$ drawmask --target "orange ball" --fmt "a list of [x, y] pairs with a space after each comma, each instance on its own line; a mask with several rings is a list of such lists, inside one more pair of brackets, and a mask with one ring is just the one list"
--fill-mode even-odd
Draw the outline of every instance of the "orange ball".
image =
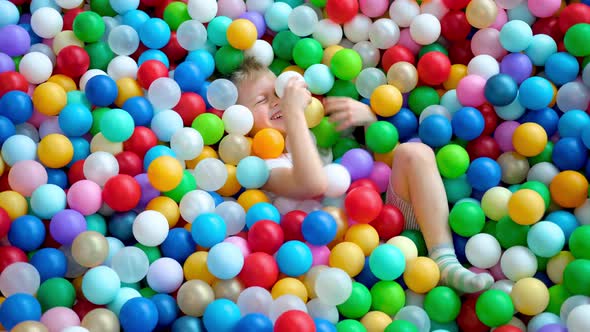
[[285, 141], [283, 136], [278, 130], [270, 128], [265, 128], [256, 133], [253, 139], [252, 145], [252, 149], [255, 155], [263, 159], [268, 159], [277, 158], [283, 153], [285, 146]]
[[67, 97], [66, 90], [59, 84], [48, 81], [37, 86], [34, 91], [32, 99], [34, 107], [41, 113], [48, 116], [57, 116], [67, 103]]
[[147, 170], [148, 179], [151, 185], [156, 189], [162, 192], [169, 191], [177, 187], [181, 183], [183, 175], [183, 168], [179, 161], [173, 157], [169, 156], [160, 156], [152, 161]]
[[250, 20], [244, 19], [235, 19], [229, 26], [226, 33], [229, 44], [233, 47], [240, 50], [245, 50], [253, 46], [257, 39], [258, 33], [255, 25]]
[[440, 271], [437, 264], [431, 259], [427, 257], [418, 257], [408, 262], [405, 270], [403, 276], [404, 281], [410, 290], [414, 291], [415, 293], [422, 294], [426, 293], [436, 287], [440, 279]]
[[343, 49], [343, 47], [339, 45], [332, 45], [327, 47], [324, 51], [322, 59], [322, 64], [329, 66], [330, 66], [332, 57], [333, 57], [335, 53]]
[[568, 171], [564, 171], [556, 175], [552, 180], [549, 187], [552, 200], [563, 208], [575, 208], [583, 204], [588, 196], [588, 181], [581, 173], [569, 170]]
[[48, 80], [48, 82], [52, 82], [57, 84], [61, 86], [66, 92], [77, 90], [77, 87], [75, 81], [71, 78], [65, 75], [61, 74], [51, 76]]
[[245, 190], [238, 198], [237, 201], [244, 209], [247, 212], [252, 205], [262, 202], [270, 203], [269, 199], [263, 191], [256, 189]]
[[375, 113], [381, 116], [385, 117], [389, 117], [394, 115], [398, 113], [402, 107], [403, 101], [403, 97], [399, 89], [392, 85], [384, 84], [385, 85], [378, 86], [373, 92], [370, 98], [370, 104]]
[[520, 189], [513, 193], [508, 202], [508, 213], [511, 219], [516, 223], [522, 225], [531, 225], [541, 220], [545, 212], [545, 203], [541, 195], [535, 191], [530, 189]]
[[241, 186], [238, 181], [236, 176], [237, 168], [235, 165], [225, 164], [228, 175], [227, 179], [225, 183], [217, 192], [219, 194], [226, 197], [230, 197], [238, 193], [241, 188]]
[[198, 163], [202, 160], [207, 158], [211, 158], [218, 159], [218, 153], [212, 147], [208, 146], [204, 146], [202, 151], [201, 154], [194, 159], [186, 161], [186, 168], [189, 169], [194, 169]]
[[528, 122], [517, 127], [513, 133], [512, 142], [516, 152], [526, 157], [532, 157], [538, 155], [544, 150], [548, 140], [547, 134], [542, 126], [536, 123]]

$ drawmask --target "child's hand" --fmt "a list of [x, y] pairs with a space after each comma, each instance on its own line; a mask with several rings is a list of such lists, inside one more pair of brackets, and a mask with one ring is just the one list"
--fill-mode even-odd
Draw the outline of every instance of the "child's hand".
[[341, 131], [351, 127], [367, 125], [376, 121], [377, 119], [375, 115], [369, 106], [359, 101], [346, 97], [329, 97], [324, 100], [325, 113], [329, 115], [329, 120], [332, 122], [338, 122], [339, 124], [336, 129]]
[[284, 89], [284, 94], [280, 101], [281, 105], [280, 104], [282, 112], [290, 113], [286, 110], [299, 110], [303, 111], [307, 107], [311, 101], [312, 94], [307, 88], [307, 84], [302, 80], [295, 77], [289, 80]]

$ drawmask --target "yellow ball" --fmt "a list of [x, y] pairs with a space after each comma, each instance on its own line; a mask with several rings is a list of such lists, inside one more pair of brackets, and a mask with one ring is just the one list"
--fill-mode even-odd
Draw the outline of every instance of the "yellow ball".
[[235, 48], [241, 50], [245, 50], [253, 46], [257, 39], [258, 33], [256, 27], [250, 20], [244, 19], [236, 19], [229, 25], [226, 33], [227, 39], [230, 45]]
[[322, 59], [322, 64], [327, 65], [325, 66], [330, 66], [332, 57], [335, 56], [333, 55], [344, 48], [345, 47], [343, 47], [339, 45], [332, 45], [325, 48], [324, 53]]
[[169, 191], [177, 187], [181, 183], [183, 175], [183, 168], [178, 160], [170, 156], [160, 156], [152, 161], [148, 168], [147, 173], [149, 181], [154, 188], [162, 192]]
[[511, 219], [518, 224], [523, 225], [531, 225], [541, 220], [545, 212], [545, 203], [541, 195], [535, 191], [530, 189], [521, 189], [513, 193], [508, 202], [508, 213]]
[[27, 214], [28, 210], [28, 204], [25, 198], [19, 193], [15, 191], [4, 191], [0, 193], [0, 208], [3, 208], [8, 214], [10, 219], [13, 220], [19, 217]]
[[84, 43], [77, 38], [72, 30], [63, 30], [54, 37], [52, 45], [54, 53], [58, 55], [61, 50], [65, 47], [75, 45], [84, 48]]
[[488, 189], [483, 196], [481, 201], [481, 205], [484, 212], [487, 217], [492, 220], [497, 221], [504, 217], [508, 215], [508, 203], [512, 194], [510, 190], [504, 187], [499, 186]]
[[110, 141], [106, 138], [105, 138], [103, 134], [99, 132], [94, 136], [92, 138], [90, 144], [90, 149], [91, 153], [99, 151], [107, 152], [113, 155], [116, 155], [124, 150], [123, 142], [114, 142]]
[[180, 213], [178, 204], [171, 198], [164, 196], [158, 196], [151, 200], [146, 206], [146, 210], [152, 210], [157, 211], [163, 214], [166, 218], [168, 222], [170, 228], [174, 227], [177, 223], [180, 217]]
[[412, 260], [418, 257], [418, 252], [417, 248], [415, 244], [412, 240], [407, 237], [403, 236], [396, 236], [387, 241], [387, 243], [396, 246], [402, 252], [405, 257], [407, 263]]
[[567, 251], [562, 251], [556, 255], [548, 260], [546, 268], [547, 274], [551, 281], [556, 284], [561, 284], [563, 281], [563, 272], [568, 264], [575, 259], [571, 252]]
[[303, 275], [303, 282], [306, 288], [307, 292], [309, 298], [313, 298], [317, 297], [316, 293], [315, 292], [315, 283], [319, 274], [330, 267], [323, 265], [317, 265], [309, 269], [308, 272]]
[[306, 287], [303, 282], [298, 279], [290, 277], [286, 277], [277, 281], [271, 290], [271, 294], [274, 300], [283, 295], [294, 295], [298, 297], [305, 303], [307, 302], [308, 298], [308, 293]]
[[544, 150], [548, 140], [547, 134], [542, 126], [532, 122], [528, 122], [518, 126], [515, 130], [512, 137], [512, 142], [516, 152], [526, 157], [532, 157], [538, 155]]
[[375, 161], [377, 161], [382, 162], [391, 167], [393, 163], [393, 158], [394, 156], [395, 146], [393, 150], [382, 154], [378, 153], [374, 153], [374, 157]]
[[67, 97], [66, 90], [59, 84], [52, 82], [44, 82], [36, 87], [34, 90], [32, 99], [34, 107], [41, 113], [48, 116], [54, 116], [59, 114], [62, 109], [67, 105]]
[[370, 103], [371, 107], [375, 113], [381, 116], [385, 117], [389, 117], [394, 115], [398, 113], [402, 106], [403, 100], [402, 94], [399, 89], [392, 85], [381, 85], [376, 88], [373, 92], [370, 98]]
[[388, 325], [392, 323], [393, 319], [388, 315], [383, 312], [379, 311], [370, 311], [361, 318], [360, 322], [365, 328], [368, 332], [384, 332]]
[[293, 71], [298, 73], [302, 75], [304, 75], [305, 70], [300, 67], [295, 65], [291, 65], [289, 66], [288, 66], [284, 69], [283, 69], [282, 73], [290, 71]]
[[49, 134], [42, 139], [39, 143], [37, 152], [39, 159], [43, 165], [52, 168], [60, 168], [65, 166], [72, 161], [74, 153], [73, 146], [70, 140], [66, 136], [59, 134]]
[[235, 165], [225, 164], [228, 175], [227, 179], [225, 184], [216, 192], [223, 196], [228, 197], [232, 196], [238, 193], [241, 188], [241, 186], [236, 176], [237, 168]]
[[143, 96], [143, 92], [141, 87], [135, 79], [128, 77], [118, 79], [120, 80], [115, 81], [118, 88], [118, 95], [115, 101], [115, 103], [118, 107], [122, 107], [125, 102], [132, 97]]
[[201, 280], [211, 285], [216, 279], [209, 271], [207, 266], [207, 262], [208, 252], [204, 251], [197, 251], [189, 256], [184, 263], [183, 267], [184, 275], [186, 280], [194, 280], [196, 279]]
[[450, 74], [447, 80], [443, 83], [443, 87], [447, 90], [457, 89], [456, 88], [460, 80], [467, 75], [467, 66], [466, 66], [462, 64], [452, 64]]
[[250, 189], [245, 191], [238, 197], [237, 201], [244, 209], [247, 212], [252, 205], [262, 202], [270, 203], [269, 199], [263, 191], [256, 189]]
[[61, 86], [66, 92], [77, 90], [77, 87], [75, 81], [71, 78], [65, 75], [61, 74], [51, 76], [48, 80], [48, 82], [52, 82], [57, 84]]
[[379, 235], [372, 225], [366, 224], [355, 224], [348, 229], [345, 235], [345, 241], [352, 242], [358, 245], [362, 249], [365, 256], [370, 255], [373, 250], [379, 245]]
[[365, 262], [365, 256], [361, 247], [352, 242], [341, 242], [332, 248], [329, 258], [329, 265], [332, 267], [339, 268], [346, 272], [349, 276], [353, 277], [359, 274], [363, 269]]
[[304, 111], [305, 118], [309, 129], [319, 125], [325, 114], [325, 111], [322, 103], [316, 98], [312, 96], [312, 99], [310, 103]]
[[481, 29], [486, 28], [494, 23], [498, 14], [498, 8], [494, 0], [473, 0], [469, 2], [466, 8], [466, 18], [470, 25], [476, 28]]
[[403, 276], [404, 281], [410, 290], [419, 294], [423, 294], [428, 292], [435, 287], [436, 287], [440, 279], [440, 271], [437, 264], [431, 259], [427, 257], [417, 257], [407, 263]]
[[194, 159], [186, 161], [186, 165], [187, 169], [194, 169], [199, 162], [204, 159], [209, 158], [213, 158], [218, 159], [218, 155], [216, 151], [212, 147], [208, 146], [204, 146], [202, 151], [201, 154]]
[[516, 310], [523, 314], [531, 316], [537, 315], [545, 310], [549, 302], [549, 292], [545, 284], [541, 281], [535, 278], [524, 278], [517, 281], [512, 288], [510, 295]]
[[6, 166], [3, 160], [1, 154], [0, 157], [0, 176], [2, 176], [7, 167]]

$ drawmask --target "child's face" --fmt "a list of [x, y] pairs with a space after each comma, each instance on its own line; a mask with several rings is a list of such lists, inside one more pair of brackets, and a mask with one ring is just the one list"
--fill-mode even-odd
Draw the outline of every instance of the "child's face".
[[280, 98], [276, 95], [275, 86], [276, 76], [270, 71], [256, 74], [253, 78], [244, 80], [238, 86], [238, 103], [249, 108], [253, 114], [254, 122], [253, 131], [256, 132], [265, 128], [272, 128], [284, 133], [286, 132], [286, 127], [284, 119], [280, 109]]

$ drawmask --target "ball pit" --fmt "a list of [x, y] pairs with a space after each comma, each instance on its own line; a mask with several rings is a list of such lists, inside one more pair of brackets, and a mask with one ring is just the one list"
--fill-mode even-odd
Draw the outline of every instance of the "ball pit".
[[[472, 331], [523, 332], [587, 331], [590, 321], [590, 205], [588, 188], [590, 135], [590, 5], [589, 1], [447, 0], [217, 0], [94, 0], [0, 0], [0, 328], [15, 331], [247, 331], [430, 332]], [[291, 144], [278, 130], [268, 128], [253, 133], [254, 115], [238, 102], [238, 89], [227, 77], [248, 57], [254, 57], [277, 75], [276, 94], [282, 97], [285, 83], [294, 76], [306, 82], [313, 97], [304, 117], [319, 149], [333, 156], [324, 168], [329, 182], [324, 199], [299, 203], [276, 199], [263, 190], [271, 172], [265, 160], [280, 157]], [[449, 223], [459, 261], [476, 273], [489, 272], [496, 279], [490, 290], [463, 295], [441, 284], [441, 269], [428, 255], [421, 232], [404, 229], [404, 216], [398, 208], [384, 202], [397, 144], [418, 141], [432, 147], [450, 206]], [[348, 96], [368, 104], [378, 119], [360, 136], [337, 131], [324, 112], [325, 97]]]

